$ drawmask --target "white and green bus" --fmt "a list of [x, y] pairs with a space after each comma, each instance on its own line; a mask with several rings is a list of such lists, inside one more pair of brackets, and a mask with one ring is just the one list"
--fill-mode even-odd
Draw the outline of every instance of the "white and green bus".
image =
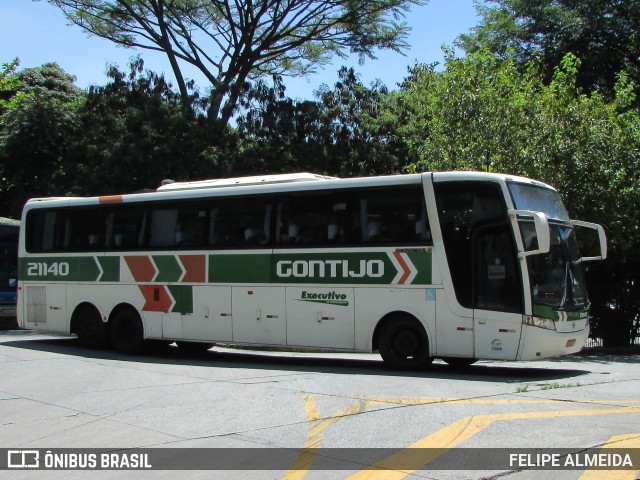
[[[476, 359], [531, 360], [580, 351], [589, 334], [589, 307], [582, 262], [606, 256], [606, 239], [600, 225], [570, 220], [557, 191], [545, 184], [516, 176], [470, 172], [454, 172], [343, 179], [306, 174], [291, 174], [166, 184], [150, 193], [81, 198], [32, 199], [24, 207], [19, 252], [19, 318], [21, 327], [76, 334], [83, 345], [98, 347], [109, 343], [118, 351], [128, 354], [138, 353], [146, 339], [174, 342], [185, 349], [210, 348], [215, 344], [289, 347], [354, 352], [378, 352], [392, 367], [413, 368], [439, 358], [456, 365], [472, 364]], [[574, 231], [577, 226], [595, 230], [599, 250], [596, 256], [580, 258]]]

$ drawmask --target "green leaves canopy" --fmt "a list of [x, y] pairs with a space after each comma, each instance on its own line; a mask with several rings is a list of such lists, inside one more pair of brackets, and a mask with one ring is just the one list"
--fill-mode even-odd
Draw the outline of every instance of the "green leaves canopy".
[[640, 204], [640, 113], [628, 106], [634, 100], [633, 85], [626, 76], [621, 76], [616, 89], [618, 96], [613, 103], [600, 94], [583, 95], [576, 86], [579, 64], [575, 56], [567, 55], [554, 73], [553, 80], [547, 85], [533, 62], [524, 75], [511, 58], [504, 60], [486, 51], [481, 51], [461, 60], [448, 57], [445, 72], [436, 72], [433, 68], [417, 66], [402, 91], [395, 93], [398, 98], [397, 104], [409, 110], [406, 123], [400, 127], [413, 159], [412, 170], [482, 170], [523, 175], [552, 184], [561, 191], [571, 214], [579, 218], [604, 224], [611, 239], [610, 248], [622, 255], [630, 254], [639, 248], [640, 215], [636, 206]]
[[469, 53], [487, 49], [497, 54], [502, 58], [513, 57], [521, 66], [534, 59], [540, 62], [547, 81], [551, 80], [555, 68], [569, 52], [573, 54], [583, 62], [577, 77], [577, 85], [585, 89], [599, 91], [613, 98], [617, 75], [624, 70], [637, 79], [640, 75], [640, 2], [625, 0], [489, 0], [476, 7], [483, 19], [471, 33], [460, 36], [458, 44]]

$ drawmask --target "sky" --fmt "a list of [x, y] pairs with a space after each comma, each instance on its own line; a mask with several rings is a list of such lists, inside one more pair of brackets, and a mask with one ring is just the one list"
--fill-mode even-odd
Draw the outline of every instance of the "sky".
[[[76, 85], [81, 88], [107, 83], [106, 70], [108, 64], [117, 64], [121, 70], [128, 70], [129, 59], [139, 54], [143, 59], [146, 68], [159, 73], [164, 72], [167, 79], [172, 80], [171, 70], [163, 54], [146, 50], [119, 47], [107, 40], [88, 35], [75, 25], [71, 25], [58, 8], [51, 5], [45, 0], [0, 0], [0, 16], [2, 23], [0, 30], [0, 63], [7, 63], [17, 56], [20, 60], [20, 69], [34, 67], [50, 62], [56, 62], [68, 73], [76, 77]], [[359, 65], [357, 57], [336, 58], [334, 62], [308, 77], [285, 79], [286, 93], [290, 98], [313, 99], [313, 94], [322, 84], [333, 85], [337, 79], [337, 72], [341, 66], [353, 67], [366, 86], [378, 79], [392, 90], [406, 77], [408, 67], [418, 62], [424, 63], [443, 62], [442, 45], [452, 45], [456, 37], [474, 27], [478, 21], [473, 0], [430, 0], [427, 5], [412, 8], [404, 20], [412, 29], [407, 39], [409, 46], [404, 55], [389, 51], [378, 52], [376, 60], [367, 59], [363, 65]], [[203, 78], [196, 70], [185, 70], [187, 77], [193, 79], [201, 89], [206, 89], [207, 85]]]

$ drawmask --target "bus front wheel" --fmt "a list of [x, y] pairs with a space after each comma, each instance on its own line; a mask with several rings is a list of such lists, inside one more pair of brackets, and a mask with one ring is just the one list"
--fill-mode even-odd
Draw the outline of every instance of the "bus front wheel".
[[393, 368], [406, 369], [415, 369], [429, 364], [432, 360], [429, 356], [428, 338], [421, 324], [416, 319], [405, 317], [395, 317], [389, 319], [383, 326], [380, 334], [379, 351], [384, 361]]
[[142, 322], [137, 312], [130, 308], [123, 308], [116, 313], [111, 321], [110, 331], [112, 344], [116, 351], [129, 355], [134, 355], [141, 352], [144, 340], [144, 336]]

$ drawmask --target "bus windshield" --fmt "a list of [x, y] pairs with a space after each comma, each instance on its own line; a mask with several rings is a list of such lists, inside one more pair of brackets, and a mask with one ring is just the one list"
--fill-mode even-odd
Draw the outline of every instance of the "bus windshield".
[[555, 310], [563, 310], [572, 311], [584, 309], [588, 306], [588, 299], [584, 274], [582, 265], [576, 261], [580, 258], [573, 228], [556, 224], [550, 224], [551, 246], [549, 253], [527, 257], [535, 313], [535, 306], [549, 307]]
[[508, 185], [516, 209], [533, 211], [545, 213], [549, 219], [570, 223], [570, 218], [558, 192], [546, 187], [529, 184], [525, 184], [509, 182]]
[[[550, 221], [550, 230], [551, 244], [549, 253], [528, 256], [528, 268], [535, 312], [540, 311], [540, 307], [571, 311], [584, 309], [589, 305], [583, 268], [579, 261], [580, 257], [576, 238], [566, 209], [557, 191], [546, 187], [527, 184], [509, 183], [509, 188], [516, 208], [520, 210], [538, 211], [546, 214]], [[533, 238], [534, 227], [532, 219], [522, 218], [519, 223], [526, 249], [531, 249], [526, 240]]]

